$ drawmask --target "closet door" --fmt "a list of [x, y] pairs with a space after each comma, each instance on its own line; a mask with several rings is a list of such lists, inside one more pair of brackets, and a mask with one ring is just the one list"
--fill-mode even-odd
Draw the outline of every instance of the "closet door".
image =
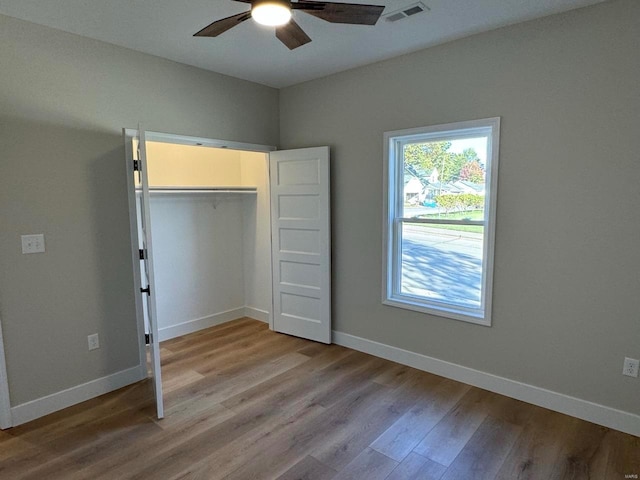
[[329, 147], [317, 147], [270, 153], [273, 301], [273, 326], [275, 331], [326, 343], [331, 343], [330, 237], [329, 156]]
[[158, 419], [164, 417], [160, 356], [160, 351], [156, 309], [152, 243], [148, 177], [146, 151], [146, 140], [144, 130], [140, 129], [136, 132], [137, 148], [128, 171], [133, 175], [133, 180], [130, 184], [134, 190], [137, 227], [139, 234], [138, 244], [139, 248], [139, 257], [141, 263], [139, 292], [136, 293], [142, 296], [145, 319], [148, 330], [148, 339], [152, 379], [155, 393]]
[[0, 429], [6, 429], [12, 427], [12, 418], [10, 408], [10, 403], [9, 390], [7, 378], [6, 366], [4, 350], [4, 343], [2, 333], [2, 326], [0, 323]]

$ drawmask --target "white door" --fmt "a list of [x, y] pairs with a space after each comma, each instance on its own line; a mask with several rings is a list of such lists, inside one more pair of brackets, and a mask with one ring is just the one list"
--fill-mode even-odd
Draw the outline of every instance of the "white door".
[[135, 208], [137, 223], [136, 235], [140, 232], [138, 243], [140, 253], [139, 257], [142, 264], [140, 271], [140, 293], [144, 307], [145, 318], [148, 328], [148, 340], [150, 355], [151, 372], [156, 400], [158, 418], [163, 418], [164, 414], [162, 389], [159, 338], [156, 312], [155, 291], [151, 229], [151, 223], [149, 203], [149, 190], [146, 151], [146, 140], [144, 130], [140, 129], [136, 132], [137, 147], [134, 151], [133, 158], [127, 158], [128, 169], [134, 179], [129, 184], [136, 202]]
[[2, 327], [0, 322], [0, 429], [6, 429], [12, 427], [12, 420], [10, 408], [10, 402], [4, 350], [4, 343], [2, 333]]
[[270, 161], [273, 298], [273, 327], [275, 331], [331, 344], [330, 236], [329, 146], [270, 152]]

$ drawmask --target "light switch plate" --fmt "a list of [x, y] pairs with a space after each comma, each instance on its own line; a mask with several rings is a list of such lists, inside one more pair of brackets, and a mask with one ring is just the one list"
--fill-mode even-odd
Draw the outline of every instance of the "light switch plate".
[[88, 336], [88, 348], [90, 351], [93, 350], [100, 348], [99, 339], [99, 337], [97, 333]]
[[45, 242], [43, 234], [32, 234], [28, 235], [21, 235], [22, 247], [22, 253], [24, 254], [41, 253], [45, 252]]

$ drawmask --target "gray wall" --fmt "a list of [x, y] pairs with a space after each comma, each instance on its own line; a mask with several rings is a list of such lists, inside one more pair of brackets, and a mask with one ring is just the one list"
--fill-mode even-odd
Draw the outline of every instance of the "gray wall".
[[[142, 121], [145, 129], [272, 145], [278, 142], [278, 90], [207, 72], [118, 47], [0, 16], [0, 301], [0, 316], [4, 334], [12, 406], [17, 405], [139, 364], [134, 303], [122, 127], [134, 127]], [[45, 233], [47, 253], [21, 256], [20, 234]], [[88, 353], [87, 334], [100, 333], [101, 349]]]
[[[620, 0], [502, 29], [281, 90], [280, 116], [281, 147], [288, 148], [327, 144], [332, 146], [334, 329], [630, 412], [640, 414], [640, 380], [621, 376], [623, 356], [640, 358], [640, 169], [638, 141], [640, 117], [640, 1]], [[489, 328], [382, 305], [382, 185], [383, 131], [496, 116], [502, 117], [495, 266], [493, 327]]]

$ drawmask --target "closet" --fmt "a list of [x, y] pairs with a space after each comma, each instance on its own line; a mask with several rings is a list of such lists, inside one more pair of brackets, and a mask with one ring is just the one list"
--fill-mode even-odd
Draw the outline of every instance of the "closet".
[[268, 322], [272, 330], [328, 343], [331, 335], [330, 310], [329, 147], [281, 151], [265, 146], [149, 132], [139, 130], [123, 130], [128, 173], [130, 214], [141, 365], [150, 360], [159, 416], [163, 416], [159, 342], [245, 316]]
[[160, 341], [193, 332], [217, 324], [245, 316], [268, 322], [271, 309], [270, 206], [268, 191], [268, 161], [266, 153], [153, 142], [147, 142], [147, 164], [150, 196], [151, 232], [153, 237], [157, 318]]

